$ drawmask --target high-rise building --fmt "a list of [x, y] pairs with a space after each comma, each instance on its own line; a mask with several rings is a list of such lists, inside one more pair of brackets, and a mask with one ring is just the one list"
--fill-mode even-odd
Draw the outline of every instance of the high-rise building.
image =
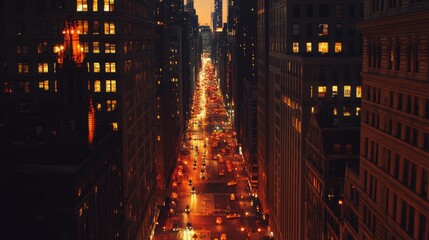
[[[260, 173], [261, 194], [265, 200], [268, 207], [265, 211], [270, 214], [270, 226], [276, 239], [304, 239], [305, 185], [304, 179], [305, 165], [302, 157], [306, 151], [305, 138], [310, 117], [315, 108], [320, 101], [327, 101], [331, 103], [335, 124], [352, 124], [360, 113], [361, 86], [360, 81], [361, 60], [360, 53], [360, 36], [354, 26], [360, 21], [362, 4], [360, 0], [350, 0], [339, 3], [335, 1], [326, 1], [322, 3], [318, 1], [305, 2], [293, 0], [284, 1], [258, 1], [258, 43], [263, 43], [258, 48], [259, 67], [258, 73], [259, 115], [258, 119], [259, 148], [258, 152], [264, 173]], [[269, 55], [263, 54], [264, 49]]]
[[428, 197], [429, 177], [429, 109], [428, 40], [429, 5], [427, 1], [369, 1], [365, 2], [364, 23], [359, 27], [363, 34], [363, 68], [362, 75], [363, 83], [361, 131], [360, 174], [359, 229], [359, 239], [428, 239], [429, 207]]
[[223, 6], [222, 4], [223, 0], [214, 0], [214, 5], [213, 20], [212, 18], [213, 24], [213, 31], [215, 32], [222, 29], [223, 27], [223, 13], [222, 8], [223, 10]]
[[[81, 169], [79, 181], [73, 188], [61, 189], [57, 196], [94, 197], [77, 203], [73, 220], [81, 225], [77, 228], [67, 229], [77, 235], [76, 239], [90, 238], [115, 239], [148, 239], [155, 226], [156, 183], [155, 178], [155, 125], [154, 106], [155, 102], [154, 55], [156, 37], [153, 14], [155, 5], [153, 0], [137, 1], [96, 1], [69, 0], [65, 1], [25, 1], [13, 2], [1, 1], [0, 8], [2, 18], [0, 25], [3, 33], [0, 39], [2, 46], [0, 59], [2, 67], [0, 75], [2, 103], [10, 110], [7, 114], [21, 120], [13, 122], [21, 132], [13, 132], [18, 141], [10, 139], [9, 144], [24, 143], [34, 153], [45, 151], [19, 164], [22, 169], [34, 164], [39, 166], [40, 179], [51, 174], [64, 177], [64, 182], [68, 181], [66, 174], [70, 174], [67, 161], [60, 156], [49, 162], [43, 162], [40, 158], [50, 152], [62, 152], [61, 148], [44, 148], [35, 141], [30, 141], [30, 146], [26, 141], [30, 139], [39, 140], [47, 136], [63, 136], [65, 132], [80, 128], [79, 122], [72, 119], [65, 113], [65, 109], [74, 109], [72, 105], [59, 105], [58, 113], [63, 120], [70, 119], [65, 125], [54, 125], [47, 116], [54, 114], [49, 102], [63, 94], [69, 94], [71, 90], [78, 95], [68, 96], [84, 103], [85, 99], [79, 97], [77, 90], [86, 92], [92, 100], [86, 109], [93, 109], [93, 119], [95, 123], [90, 124], [95, 130], [95, 138], [98, 132], [113, 132], [120, 137], [118, 147], [97, 148], [98, 155], [112, 154], [112, 159], [106, 157], [104, 172], [110, 174], [107, 178], [117, 178], [112, 182], [119, 181], [117, 186], [106, 185], [106, 189], [116, 189], [114, 193], [105, 192], [96, 181], [104, 176], [103, 171], [93, 172], [89, 168]], [[57, 56], [61, 54], [66, 45], [63, 40], [66, 19], [70, 16], [76, 21], [75, 33], [79, 33], [79, 44], [73, 50], [81, 49], [85, 57], [80, 72], [65, 68], [61, 69]], [[50, 217], [44, 213], [36, 213], [34, 226]], [[96, 219], [104, 216], [95, 214], [106, 214], [105, 226], [98, 225], [90, 228]], [[115, 202], [104, 204], [99, 197], [116, 194]], [[118, 217], [118, 227], [111, 231], [109, 220]], [[66, 90], [62, 91], [61, 73], [66, 79], [63, 86], [67, 86]], [[69, 84], [73, 76], [81, 81], [74, 84]], [[103, 235], [95, 234], [92, 230], [103, 232]], [[84, 150], [76, 150], [70, 157]], [[87, 173], [96, 176], [87, 179]], [[85, 156], [74, 159], [86, 159]], [[106, 210], [99, 213], [98, 209]]]

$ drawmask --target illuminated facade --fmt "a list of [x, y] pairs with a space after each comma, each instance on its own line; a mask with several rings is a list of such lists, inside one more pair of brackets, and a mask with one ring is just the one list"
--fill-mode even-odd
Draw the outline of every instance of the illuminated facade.
[[[120, 145], [109, 149], [97, 148], [99, 152], [104, 152], [112, 154], [112, 163], [107, 161], [109, 168], [107, 179], [114, 179], [115, 184], [109, 185], [106, 194], [115, 198], [113, 202], [102, 205], [85, 205], [77, 221], [88, 221], [87, 225], [83, 224], [81, 230], [90, 232], [95, 229], [108, 229], [109, 227], [94, 226], [92, 230], [87, 226], [95, 220], [91, 212], [96, 206], [110, 209], [105, 221], [115, 221], [116, 226], [106, 231], [104, 236], [92, 236], [99, 239], [147, 239], [154, 227], [156, 187], [155, 174], [155, 115], [153, 111], [155, 102], [154, 55], [155, 30], [152, 16], [155, 1], [73, 0], [63, 1], [36, 1], [0, 2], [0, 12], [4, 17], [0, 25], [5, 34], [0, 37], [3, 48], [0, 59], [2, 63], [1, 78], [3, 103], [11, 106], [11, 115], [26, 120], [19, 123], [25, 130], [20, 134], [39, 137], [54, 134], [62, 135], [63, 129], [55, 129], [43, 116], [52, 114], [52, 109], [46, 108], [47, 104], [61, 94], [61, 80], [58, 75], [64, 73], [64, 78], [81, 77], [85, 85], [80, 85], [87, 96], [91, 96], [92, 106], [85, 105], [85, 139], [91, 136], [87, 128], [93, 128], [93, 140], [96, 145], [106, 133], [120, 136]], [[56, 57], [61, 54], [62, 33], [66, 16], [72, 16], [76, 20], [80, 46], [72, 44], [73, 51], [83, 51], [84, 59], [81, 72], [71, 70], [64, 67], [61, 71]], [[72, 129], [81, 125], [69, 122], [68, 128]], [[91, 235], [82, 235], [81, 239], [91, 238]], [[77, 189], [87, 187], [84, 182], [83, 186], [76, 185]], [[70, 108], [67, 104], [60, 112]], [[8, 24], [5, 20], [13, 22], [18, 24]], [[96, 191], [105, 191], [96, 186]], [[80, 159], [86, 159], [84, 154]], [[75, 60], [80, 59], [77, 55]]]
[[428, 191], [429, 173], [429, 103], [428, 38], [429, 6], [427, 1], [416, 1], [365, 1], [365, 12], [364, 23], [359, 27], [363, 33], [363, 67], [362, 76], [363, 82], [361, 134], [360, 171], [359, 185], [361, 190], [359, 205], [359, 239], [429, 239]]
[[332, 113], [338, 124], [346, 124], [354, 121], [360, 114], [360, 103], [361, 91], [359, 74], [361, 62], [360, 37], [354, 26], [360, 21], [363, 8], [361, 1], [355, 0], [343, 1], [339, 3], [332, 1], [321, 3], [317, 1], [301, 2], [303, 1], [286, 0], [288, 1], [258, 1], [258, 65], [258, 102], [258, 123], [258, 161], [263, 171], [259, 175], [260, 195], [266, 202], [270, 216], [270, 225], [275, 238], [284, 239], [305, 239], [305, 185], [304, 178], [305, 164], [302, 157], [306, 151], [305, 140], [310, 115], [320, 101], [325, 100], [333, 103]]

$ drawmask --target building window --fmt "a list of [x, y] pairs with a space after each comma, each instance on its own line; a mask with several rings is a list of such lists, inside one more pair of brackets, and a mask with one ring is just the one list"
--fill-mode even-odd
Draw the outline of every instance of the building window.
[[106, 80], [106, 92], [116, 92], [116, 80]]
[[81, 12], [83, 11], [84, 12], [88, 11], [88, 7], [87, 0], [77, 0], [76, 3], [76, 11]]
[[88, 42], [82, 42], [81, 45], [82, 43], [83, 52], [85, 53], [89, 53], [89, 47]]
[[335, 8], [335, 14], [336, 18], [342, 18], [342, 5], [336, 5]]
[[344, 97], [351, 97], [351, 86], [349, 85], [345, 85], [344, 88]]
[[319, 17], [329, 17], [329, 5], [327, 4], [319, 4]]
[[361, 98], [362, 91], [361, 90], [361, 86], [356, 86], [356, 98]]
[[116, 63], [114, 62], [106, 62], [105, 65], [105, 72], [109, 72], [113, 73], [116, 72]]
[[42, 43], [38, 43], [37, 48], [37, 53], [39, 54], [43, 54], [48, 52], [48, 43], [46, 42], [40, 42]]
[[100, 63], [98, 62], [94, 62], [93, 67], [94, 65], [94, 71], [95, 73], [99, 73], [100, 71]]
[[118, 131], [118, 123], [116, 122], [112, 122], [112, 130], [114, 131]]
[[293, 17], [300, 17], [300, 5], [298, 4], [293, 4]]
[[111, 22], [105, 22], [104, 25], [104, 34], [107, 35], [111, 35], [115, 34], [115, 23]]
[[343, 109], [343, 116], [351, 116], [350, 106], [344, 106]]
[[18, 44], [17, 47], [17, 54], [26, 54], [28, 53], [28, 49], [27, 45], [22, 44]]
[[336, 42], [335, 45], [335, 53], [341, 53], [342, 51], [342, 43], [340, 42]]
[[321, 36], [327, 36], [328, 34], [328, 24], [319, 24], [319, 30], [318, 35]]
[[97, 102], [96, 105], [96, 109], [97, 111], [101, 111], [102, 107], [102, 104], [99, 102]]
[[116, 110], [116, 106], [117, 104], [116, 100], [112, 99], [108, 99], [110, 100], [106, 100], [107, 110], [108, 112], [113, 111], [115, 111]]
[[312, 35], [313, 37], [313, 24], [307, 24], [306, 26], [306, 30], [307, 36], [311, 37]]
[[29, 69], [28, 68], [28, 64], [26, 63], [18, 63], [18, 73], [28, 73]]
[[333, 107], [333, 115], [336, 116], [338, 115], [337, 107]]
[[101, 81], [99, 80], [95, 80], [94, 83], [94, 92], [101, 92]]
[[103, 8], [105, 12], [110, 12], [114, 11], [114, 0], [104, 0], [104, 6]]
[[324, 54], [328, 53], [328, 42], [319, 42], [318, 45], [318, 52]]
[[312, 52], [312, 43], [311, 42], [307, 42], [306, 45], [306, 51], [307, 53]]
[[99, 21], [93, 21], [93, 27], [92, 32], [93, 30], [93, 35], [97, 35], [101, 32], [100, 31]]
[[318, 86], [318, 96], [319, 98], [323, 98], [326, 97], [326, 86]]
[[293, 24], [293, 35], [299, 35], [299, 31], [300, 33], [299, 28], [299, 24]]
[[48, 73], [49, 71], [48, 63], [38, 63], [38, 73]]
[[356, 107], [356, 116], [360, 116], [361, 108], [360, 107]]
[[295, 53], [299, 53], [299, 43], [297, 42], [293, 42], [293, 52]]
[[307, 17], [313, 17], [313, 5], [311, 4], [307, 4]]
[[45, 81], [40, 81], [39, 84], [39, 89], [44, 89], [42, 90], [48, 91], [49, 89], [49, 80], [43, 80]]
[[[21, 82], [19, 83], [20, 89], [23, 91], [21, 92], [28, 93], [30, 92], [30, 83], [26, 81], [25, 82]], [[43, 87], [43, 81], [42, 83], [42, 89]]]
[[335, 36], [340, 37], [342, 36], [342, 24], [336, 24], [335, 27]]
[[93, 12], [97, 12], [98, 10], [98, 0], [93, 0]]
[[100, 46], [99, 42], [93, 42], [93, 53], [100, 53]]
[[85, 21], [78, 21], [78, 29], [80, 32], [80, 34], [84, 34], [84, 35], [88, 34], [88, 21], [84, 20]]
[[115, 53], [116, 51], [116, 44], [112, 43], [105, 43], [105, 53]]
[[337, 85], [333, 85], [332, 88], [332, 97], [335, 98], [338, 94], [338, 86]]

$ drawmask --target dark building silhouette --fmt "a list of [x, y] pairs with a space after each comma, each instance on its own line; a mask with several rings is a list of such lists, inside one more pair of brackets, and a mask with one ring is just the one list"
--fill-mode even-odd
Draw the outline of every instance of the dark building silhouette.
[[289, 0], [287, 1], [258, 1], [258, 65], [258, 102], [258, 120], [259, 162], [263, 172], [258, 175], [260, 184], [259, 196], [266, 202], [261, 204], [268, 206], [264, 210], [270, 214], [270, 225], [275, 238], [284, 239], [305, 239], [305, 184], [304, 180], [305, 164], [303, 157], [307, 151], [305, 141], [309, 119], [318, 102], [326, 100], [333, 103], [332, 113], [336, 124], [353, 124], [360, 113], [360, 104], [361, 90], [359, 73], [361, 69], [360, 37], [354, 26], [361, 20], [362, 1], [344, 1], [340, 3], [333, 1], [322, 2], [317, 1], [307, 2]]
[[[155, 149], [155, 123], [154, 106], [155, 102], [154, 43], [156, 39], [153, 13], [155, 1], [30, 1], [8, 2], [2, 1], [0, 9], [2, 17], [0, 24], [3, 33], [0, 39], [2, 46], [0, 60], [3, 66], [0, 72], [2, 108], [6, 109], [1, 130], [14, 137], [3, 140], [8, 154], [2, 160], [6, 171], [15, 184], [9, 184], [7, 195], [15, 205], [7, 206], [14, 217], [17, 210], [28, 216], [17, 220], [26, 221], [17, 236], [16, 228], [8, 228], [13, 236], [28, 238], [24, 229], [35, 229], [30, 238], [59, 239], [148, 239], [155, 227], [156, 208]], [[64, 42], [62, 33], [69, 15], [75, 22], [73, 32], [78, 34], [78, 44]], [[78, 65], [72, 63], [83, 59], [75, 54], [80, 50], [85, 59]]]
[[362, 121], [359, 184], [360, 191], [359, 212], [359, 239], [428, 239], [428, 206], [429, 138], [429, 119], [428, 50], [428, 39], [429, 5], [427, 1], [365, 1], [365, 22], [359, 26], [363, 34], [363, 70]]

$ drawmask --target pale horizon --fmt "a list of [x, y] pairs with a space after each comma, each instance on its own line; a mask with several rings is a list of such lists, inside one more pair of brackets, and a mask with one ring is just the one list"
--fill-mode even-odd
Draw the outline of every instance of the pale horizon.
[[[194, 7], [198, 16], [198, 22], [200, 26], [202, 26], [206, 25], [212, 27], [211, 14], [214, 8], [214, 0], [194, 0]], [[227, 10], [228, 0], [224, 0], [222, 1], [223, 9], [223, 16], [222, 14], [223, 23], [226, 23], [227, 17]]]

